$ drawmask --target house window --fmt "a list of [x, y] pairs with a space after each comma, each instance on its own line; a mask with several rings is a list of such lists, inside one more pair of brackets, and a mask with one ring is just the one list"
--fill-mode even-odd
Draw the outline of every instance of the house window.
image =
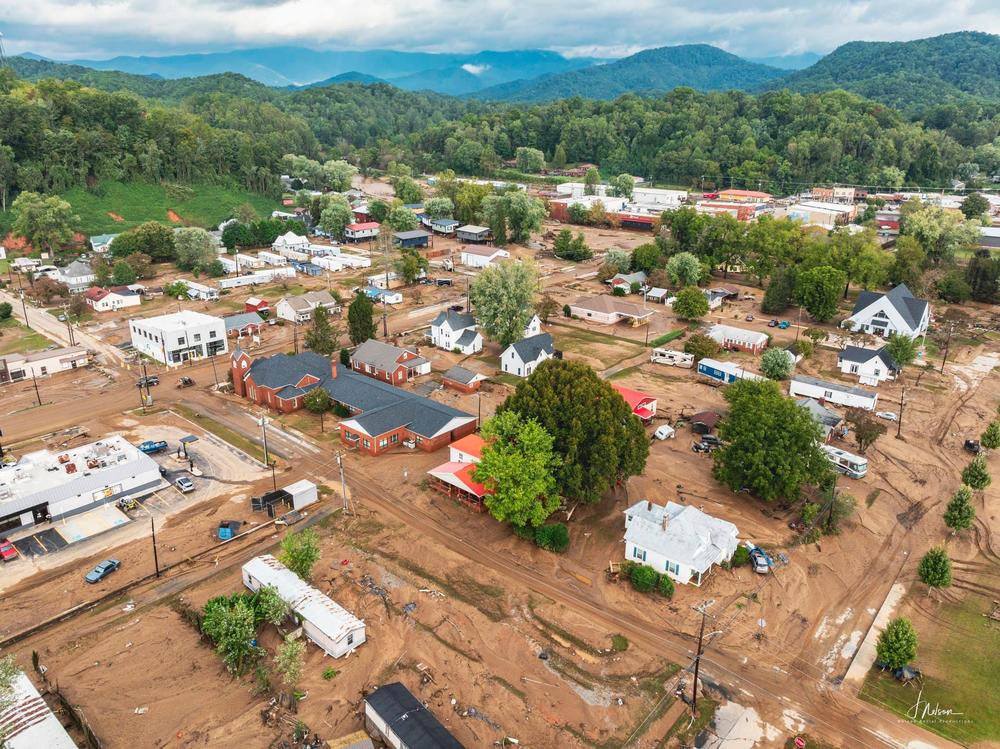
[[641, 561], [646, 561], [646, 551], [634, 546], [633, 549], [633, 557]]
[[667, 572], [674, 574], [679, 574], [679, 564], [674, 562], [667, 561], [666, 568]]
[[210, 331], [209, 336], [210, 339], [212, 339], [216, 338], [217, 334], [217, 332], [215, 331]]
[[852, 364], [850, 367], [850, 373], [854, 373], [854, 374], [858, 373], [860, 367], [856, 364]]
[[370, 448], [371, 444], [369, 438], [368, 440], [367, 438], [363, 440], [363, 444], [365, 448]]
[[388, 440], [383, 438], [379, 440], [378, 444], [379, 448], [383, 448], [387, 446], [388, 444]]
[[196, 342], [200, 342], [201, 340], [201, 334], [194, 334], [194, 341]]
[[391, 441], [393, 444], [398, 443], [399, 435], [395, 433], [391, 435]]
[[185, 341], [183, 337], [179, 337], [177, 340], [177, 344], [179, 345], [183, 345]]
[[826, 390], [824, 392], [823, 399], [826, 400], [830, 400], [834, 397], [832, 391]]

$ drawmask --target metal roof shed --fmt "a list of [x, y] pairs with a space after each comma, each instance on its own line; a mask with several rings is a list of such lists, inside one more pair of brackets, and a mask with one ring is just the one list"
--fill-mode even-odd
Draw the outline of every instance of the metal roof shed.
[[365, 641], [365, 623], [321, 592], [309, 585], [271, 555], [263, 555], [254, 558], [243, 565], [242, 575], [245, 586], [255, 592], [264, 585], [272, 585], [301, 622], [304, 634], [328, 654], [336, 658], [347, 655]]
[[57, 716], [53, 713], [28, 677], [22, 672], [16, 676], [11, 685], [10, 705], [0, 716], [0, 736], [4, 740], [3, 746], [12, 749], [77, 749], [76, 745], [64, 728]]
[[376, 729], [385, 742], [394, 749], [466, 749], [402, 683], [394, 682], [381, 687], [365, 697], [365, 717], [369, 730]]

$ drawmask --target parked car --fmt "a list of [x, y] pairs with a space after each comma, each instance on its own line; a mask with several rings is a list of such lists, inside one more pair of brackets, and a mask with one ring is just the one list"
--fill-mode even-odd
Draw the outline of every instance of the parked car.
[[712, 192], [703, 193], [703, 198], [711, 200], [718, 199], [720, 193]]
[[789, 328], [790, 326], [790, 322], [785, 320], [782, 320], [778, 325], [779, 329], [780, 329], [784, 330]]
[[463, 312], [465, 309], [465, 304], [454, 304], [449, 307], [449, 310], [455, 312]]
[[713, 451], [718, 448], [718, 444], [712, 444], [702, 441], [700, 441], [692, 444], [692, 451], [700, 453], [708, 453]]
[[146, 455], [158, 453], [164, 451], [168, 448], [168, 443], [165, 441], [146, 440], [138, 445], [137, 448]]
[[121, 562], [115, 559], [109, 559], [101, 562], [85, 576], [85, 582], [93, 584], [99, 582], [112, 573], [120, 568]]
[[676, 433], [674, 427], [668, 424], [663, 424], [654, 431], [654, 437], [660, 440], [664, 440], [674, 438]]
[[722, 444], [721, 440], [718, 436], [710, 434], [706, 434], [701, 436], [701, 441], [706, 444], [716, 447], [720, 447]]
[[779, 325], [779, 321], [775, 319], [773, 319], [768, 322], [768, 327], [771, 328], [778, 327]]
[[137, 388], [143, 388], [149, 386], [155, 386], [159, 384], [159, 380], [158, 376], [153, 376], [141, 377], [137, 382]]
[[889, 411], [875, 411], [875, 416], [882, 419], [890, 421], [898, 421], [898, 416], [895, 412]]
[[183, 476], [176, 479], [174, 483], [178, 490], [183, 493], [189, 493], [195, 489], [194, 483], [188, 478]]
[[176, 388], [185, 388], [195, 386], [195, 381], [191, 377], [183, 376], [179, 378], [176, 384]]
[[973, 454], [979, 454], [982, 450], [981, 444], [979, 440], [967, 439], [964, 443], [964, 449], [969, 452]]
[[754, 320], [754, 315], [752, 314], [747, 314], [745, 317], [745, 321], [750, 322]]
[[16, 548], [8, 538], [0, 538], [0, 558], [4, 562], [12, 561], [17, 558], [19, 554]]
[[452, 286], [453, 284], [452, 279], [446, 278], [440, 278], [435, 281], [437, 286]]

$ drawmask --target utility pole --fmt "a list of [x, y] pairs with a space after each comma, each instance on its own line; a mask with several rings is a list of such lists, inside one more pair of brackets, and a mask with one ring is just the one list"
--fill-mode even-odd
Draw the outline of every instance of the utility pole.
[[151, 516], [150, 518], [151, 522], [152, 544], [156, 577], [160, 578], [160, 569], [158, 565], [158, 558], [155, 534], [155, 519]]
[[298, 337], [297, 333], [298, 327], [297, 328], [298, 322], [293, 323], [293, 343], [294, 353], [297, 354], [298, 352]]
[[147, 401], [151, 399], [150, 385], [149, 380], [147, 374], [147, 370], [145, 360], [142, 364], [143, 378], [143, 383], [145, 387], [146, 393], [146, 399]]
[[33, 371], [32, 375], [32, 379], [36, 395], [37, 405], [41, 406], [42, 404], [35, 374]]
[[701, 658], [703, 653], [703, 643], [706, 617], [708, 608], [715, 603], [711, 599], [694, 607], [696, 611], [700, 612], [702, 616], [699, 633], [697, 651], [695, 659], [694, 680], [693, 680], [691, 708], [693, 717], [697, 715], [697, 692]]
[[20, 296], [25, 323], [25, 327], [30, 330], [31, 328], [26, 307], [25, 297], [23, 289], [20, 292]]
[[71, 346], [76, 346], [75, 342], [72, 326], [68, 303], [63, 305], [64, 312], [67, 328], [69, 340]]
[[[899, 417], [897, 421], [897, 429], [896, 438], [901, 440], [901, 431], [905, 401], [906, 386], [904, 381], [902, 385], [900, 399], [900, 410]], [[919, 387], [919, 381], [926, 372], [928, 368], [925, 366], [915, 380], [914, 387]]]
[[383, 328], [383, 336], [386, 340], [389, 337], [387, 325], [387, 307], [386, 298], [384, 295], [382, 300], [383, 310], [382, 316]]
[[216, 355], [214, 354], [210, 356], [210, 360], [212, 365], [213, 371], [213, 376], [215, 383], [216, 390], [218, 390], [219, 384], [215, 359]]
[[271, 460], [269, 463], [272, 475], [272, 486], [274, 491], [277, 491], [276, 480], [275, 461]]
[[[4, 456], [4, 452], [3, 448], [2, 441], [0, 441], [0, 462], [1, 464]], [[0, 429], [0, 440], [2, 440], [3, 434], [2, 429]]]
[[949, 324], [947, 337], [945, 343], [945, 348], [939, 372], [943, 374], [946, 361], [950, 351], [950, 342], [954, 329], [955, 322]]
[[346, 515], [348, 511], [348, 498], [347, 493], [344, 467], [343, 462], [343, 452], [337, 452], [337, 461], [339, 469], [341, 482], [342, 492], [343, 511]]
[[266, 416], [263, 416], [258, 420], [262, 430], [264, 457], [264, 461], [266, 465], [270, 465], [266, 432], [266, 427], [267, 421]]

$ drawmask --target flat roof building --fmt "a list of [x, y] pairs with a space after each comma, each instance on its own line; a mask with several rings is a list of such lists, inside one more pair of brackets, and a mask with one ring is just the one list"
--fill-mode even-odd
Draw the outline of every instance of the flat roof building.
[[185, 361], [222, 354], [228, 351], [225, 328], [225, 324], [221, 318], [189, 310], [182, 310], [178, 312], [148, 318], [129, 320], [132, 345], [138, 352], [170, 366], [179, 365]]

